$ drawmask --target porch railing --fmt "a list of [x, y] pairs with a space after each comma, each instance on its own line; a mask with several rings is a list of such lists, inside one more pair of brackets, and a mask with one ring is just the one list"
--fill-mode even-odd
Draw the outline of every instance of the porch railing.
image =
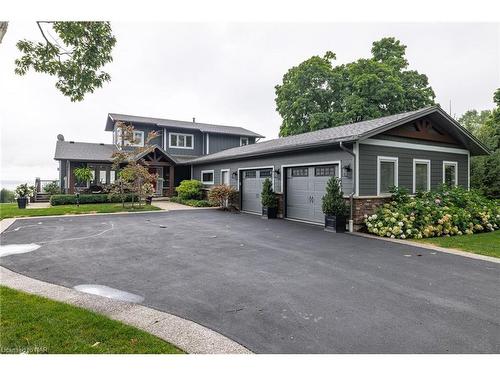
[[45, 192], [44, 189], [47, 185], [54, 182], [58, 183], [58, 180], [43, 180], [39, 178], [36, 178], [35, 181], [35, 189], [36, 193], [43, 193]]

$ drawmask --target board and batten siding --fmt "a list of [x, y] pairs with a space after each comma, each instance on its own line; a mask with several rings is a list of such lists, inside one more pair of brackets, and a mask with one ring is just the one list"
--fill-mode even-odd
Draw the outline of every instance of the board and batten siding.
[[[434, 189], [443, 183], [443, 161], [449, 161], [458, 162], [458, 185], [467, 188], [468, 186], [468, 155], [448, 152], [442, 152], [423, 150], [418, 149], [416, 141], [411, 143], [415, 143], [415, 149], [407, 148], [401, 148], [363, 144], [359, 144], [359, 196], [377, 196], [377, 156], [398, 157], [398, 179], [399, 187], [406, 187], [411, 193], [413, 189], [413, 159], [427, 159], [431, 161], [431, 189]], [[405, 138], [404, 142], [409, 142]]]
[[[214, 170], [214, 184], [217, 185], [221, 183], [221, 169], [230, 169], [230, 183], [234, 188], [238, 189], [238, 178], [232, 175], [239, 170], [237, 168], [257, 168], [274, 166], [274, 170], [281, 170], [279, 175], [273, 174], [274, 190], [282, 193], [281, 182], [283, 171], [281, 168], [282, 165], [296, 164], [297, 165], [313, 163], [320, 163], [336, 161], [341, 161], [341, 167], [350, 164], [353, 168], [353, 163], [352, 156], [344, 151], [335, 146], [333, 146], [327, 149], [303, 152], [296, 152], [292, 154], [286, 154], [274, 155], [216, 162], [199, 165], [193, 165], [193, 174], [191, 178], [201, 180], [201, 170]], [[342, 177], [342, 185], [344, 194], [350, 194], [352, 191], [352, 178]], [[342, 168], [340, 171], [342, 175]]]
[[209, 154], [211, 154], [227, 149], [235, 147], [240, 147], [240, 138], [245, 137], [243, 138], [248, 138], [250, 144], [255, 143], [255, 137], [248, 137], [236, 135], [225, 134], [213, 133], [209, 133]]

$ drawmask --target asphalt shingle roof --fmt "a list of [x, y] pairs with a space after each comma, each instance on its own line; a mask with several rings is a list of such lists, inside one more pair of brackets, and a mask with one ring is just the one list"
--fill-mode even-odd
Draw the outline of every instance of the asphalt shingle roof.
[[327, 144], [337, 143], [341, 141], [353, 141], [365, 134], [395, 122], [400, 121], [418, 114], [426, 112], [433, 107], [429, 107], [418, 110], [364, 121], [320, 130], [251, 144], [246, 146], [232, 148], [208, 155], [200, 157], [191, 161], [193, 164], [197, 164], [222, 159], [237, 157], [243, 157], [290, 150], [297, 148]]
[[[224, 134], [247, 136], [261, 138], [265, 137], [242, 127], [221, 125], [184, 121], [174, 120], [157, 118], [137, 116], [123, 114], [109, 113], [109, 117], [114, 121], [134, 122], [152, 124], [162, 127], [170, 127], [187, 129], [198, 130], [204, 132], [208, 132]], [[112, 130], [108, 123], [105, 130]]]
[[54, 159], [58, 160], [63, 159], [70, 160], [93, 161], [112, 161], [112, 155], [117, 149], [115, 145], [111, 144], [95, 143], [64, 141], [57, 140]]

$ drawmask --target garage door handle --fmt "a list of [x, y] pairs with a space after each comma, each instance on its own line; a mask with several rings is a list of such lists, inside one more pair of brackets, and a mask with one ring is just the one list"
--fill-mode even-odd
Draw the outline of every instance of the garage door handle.
[[314, 196], [311, 196], [311, 203], [314, 203]]

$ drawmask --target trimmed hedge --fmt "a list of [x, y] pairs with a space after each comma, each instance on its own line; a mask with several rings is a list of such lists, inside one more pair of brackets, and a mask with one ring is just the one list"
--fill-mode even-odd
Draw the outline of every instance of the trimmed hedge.
[[177, 196], [178, 197], [171, 197], [170, 200], [171, 202], [178, 203], [194, 207], [213, 207], [213, 206], [209, 201], [205, 200], [186, 199], [182, 199]]
[[[121, 203], [121, 195], [95, 194], [81, 194], [79, 198], [79, 203], [82, 204], [112, 203]], [[51, 206], [63, 205], [72, 205], [76, 204], [76, 196], [73, 194], [64, 194], [62, 195], [55, 195], [51, 196], [50, 201]], [[132, 194], [125, 194], [125, 202], [132, 202]], [[134, 201], [138, 201], [138, 197], [136, 195], [135, 197]]]

